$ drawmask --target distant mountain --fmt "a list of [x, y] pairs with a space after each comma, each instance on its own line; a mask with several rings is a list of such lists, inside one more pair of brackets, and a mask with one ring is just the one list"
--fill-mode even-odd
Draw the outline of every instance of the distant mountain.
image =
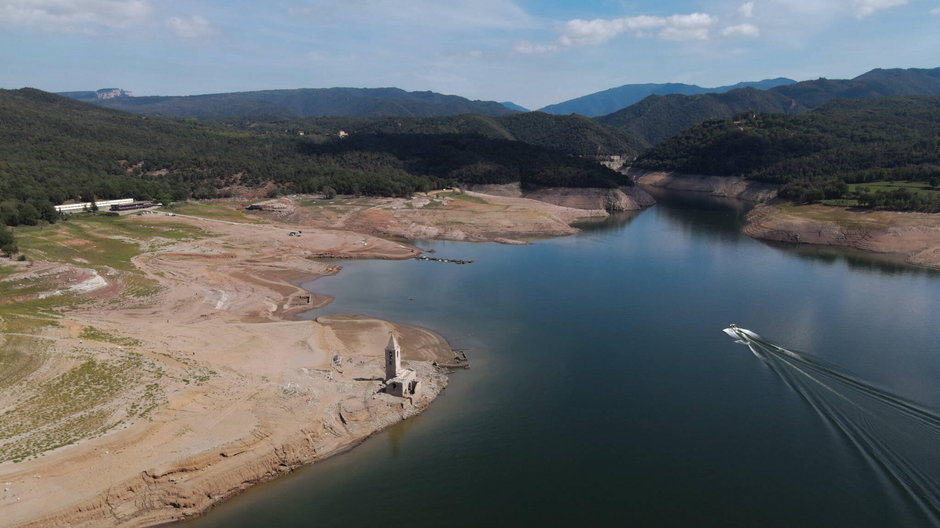
[[104, 88], [96, 91], [88, 91], [66, 92], [57, 94], [64, 96], [80, 100], [84, 102], [96, 102], [100, 100], [105, 100], [120, 97], [132, 97], [132, 92], [117, 88]]
[[855, 99], [879, 97], [940, 94], [940, 68], [933, 69], [875, 69], [850, 80], [836, 80], [822, 79], [806, 81], [789, 86], [781, 86], [771, 90], [792, 98], [808, 108], [814, 108], [834, 99], [841, 98]]
[[514, 103], [509, 101], [499, 103], [510, 109], [521, 112], [529, 112], [530, 110], [526, 108]]
[[409, 92], [396, 88], [328, 88], [314, 89], [275, 90], [183, 96], [156, 96], [136, 97], [126, 95], [102, 99], [99, 92], [66, 92], [62, 95], [110, 108], [157, 116], [205, 119], [209, 118], [255, 116], [284, 117], [335, 116], [362, 117], [391, 116], [433, 116], [475, 113], [486, 115], [503, 115], [515, 112], [500, 103], [489, 101], [472, 101], [466, 98], [427, 91]]
[[743, 82], [732, 85], [709, 88], [693, 85], [677, 83], [655, 84], [632, 84], [606, 90], [542, 108], [541, 111], [554, 114], [565, 114], [576, 113], [590, 117], [606, 115], [633, 104], [651, 95], [669, 95], [673, 94], [692, 95], [707, 93], [721, 93], [740, 88], [750, 87], [760, 89], [767, 89], [782, 85], [795, 84], [795, 80], [784, 78], [777, 78], [753, 82]]
[[706, 119], [731, 117], [737, 113], [747, 111], [790, 114], [801, 113], [835, 99], [858, 99], [879, 97], [940, 94], [940, 68], [932, 69], [876, 69], [850, 80], [821, 79], [777, 86], [768, 90], [740, 89], [720, 94], [653, 96], [631, 106], [597, 119], [601, 122], [637, 136], [652, 145]]
[[633, 135], [642, 139], [648, 143], [654, 145], [688, 127], [711, 118], [720, 117], [729, 117], [741, 112], [750, 111], [761, 113], [799, 113], [807, 109], [789, 97], [770, 91], [765, 91], [752, 88], [742, 88], [719, 94], [701, 94], [689, 96], [675, 94], [663, 96], [656, 95], [650, 96], [640, 102], [609, 115], [597, 118], [599, 122]]

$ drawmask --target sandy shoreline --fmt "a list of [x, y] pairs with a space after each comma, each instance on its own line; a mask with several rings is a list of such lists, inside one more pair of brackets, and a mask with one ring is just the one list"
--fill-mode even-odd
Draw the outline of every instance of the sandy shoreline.
[[[445, 339], [430, 330], [357, 316], [322, 317], [314, 321], [294, 321], [294, 315], [330, 301], [301, 289], [296, 283], [336, 272], [339, 266], [312, 260], [324, 254], [345, 258], [412, 258], [420, 250], [393, 241], [364, 239], [357, 233], [304, 228], [303, 237], [286, 237], [287, 226], [241, 224], [177, 216], [150, 215], [133, 219], [144, 226], [179, 222], [203, 230], [212, 236], [168, 245], [133, 258], [134, 266], [161, 285], [161, 292], [141, 300], [122, 295], [131, 286], [130, 275], [104, 273], [105, 286], [89, 293], [94, 300], [66, 313], [57, 326], [44, 328], [41, 335], [25, 335], [29, 346], [42, 342], [41, 364], [27, 384], [55, 379], [79, 365], [116, 365], [108, 374], [125, 382], [83, 417], [102, 414], [114, 422], [99, 433], [23, 461], [0, 463], [0, 526], [150, 526], [193, 517], [249, 487], [347, 449], [383, 429], [424, 410], [447, 384], [447, 373], [432, 363], [451, 363], [454, 355]], [[382, 394], [383, 349], [392, 331], [400, 337], [406, 366], [416, 370], [425, 386], [413, 401]], [[0, 405], [15, 409], [23, 404], [10, 393]], [[103, 340], [88, 339], [88, 328], [110, 338]], [[73, 274], [80, 278], [91, 274], [78, 268]], [[29, 438], [13, 436], [5, 441], [14, 442]], [[140, 412], [141, 401], [151, 406]]]
[[857, 211], [844, 208], [818, 205], [758, 205], [748, 214], [744, 231], [748, 236], [764, 240], [824, 246], [846, 247], [868, 252], [895, 256], [909, 264], [927, 268], [940, 269], [940, 215], [936, 214], [884, 211]]
[[[356, 316], [321, 317], [313, 321], [296, 321], [297, 314], [329, 303], [333, 299], [308, 292], [298, 284], [340, 271], [342, 264], [321, 259], [410, 259], [422, 253], [418, 248], [382, 237], [527, 243], [526, 238], [576, 234], [576, 220], [608, 216], [608, 209], [646, 207], [653, 201], [639, 189], [544, 191], [534, 200], [513, 192], [503, 196], [445, 192], [405, 199], [276, 200], [278, 207], [247, 217], [240, 202], [193, 207], [202, 214], [125, 216], [127, 226], [94, 232], [94, 222], [75, 231], [60, 225], [38, 240], [43, 251], [59, 254], [59, 246], [82, 251], [129, 240], [144, 248], [123, 270], [73, 256], [71, 262], [38, 262], [2, 279], [17, 284], [32, 280], [83, 295], [84, 302], [66, 310], [54, 323], [2, 334], [5, 346], [14, 347], [27, 375], [0, 392], [0, 408], [32, 420], [37, 411], [29, 403], [49, 396], [43, 387], [78, 375], [80, 400], [97, 391], [87, 408], [70, 411], [70, 395], [49, 402], [63, 414], [12, 435], [0, 434], [0, 483], [0, 526], [150, 526], [191, 518], [251, 486], [352, 447], [378, 431], [424, 410], [447, 384], [446, 365], [460, 364], [444, 338], [426, 329]], [[381, 393], [384, 345], [393, 330], [400, 338], [407, 367], [416, 369], [425, 387], [416, 399], [408, 401]], [[193, 239], [160, 236], [173, 231], [202, 234]], [[155, 234], [131, 241], [119, 229]]]

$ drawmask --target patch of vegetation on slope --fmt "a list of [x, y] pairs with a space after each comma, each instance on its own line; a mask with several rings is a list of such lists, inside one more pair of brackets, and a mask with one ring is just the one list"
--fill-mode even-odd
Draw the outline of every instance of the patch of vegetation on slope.
[[336, 137], [341, 131], [350, 134], [424, 134], [465, 134], [478, 135], [490, 138], [512, 140], [539, 146], [581, 157], [614, 156], [635, 157], [649, 146], [636, 137], [582, 116], [560, 116], [537, 112], [502, 116], [487, 116], [476, 114], [467, 114], [452, 116], [416, 118], [412, 117], [392, 117], [365, 119], [336, 117], [332, 118], [282, 119], [235, 119], [218, 122], [235, 128], [270, 133], [281, 133], [319, 137], [323, 140]]
[[640, 168], [695, 174], [742, 177], [781, 185], [780, 196], [797, 201], [814, 201], [826, 199], [850, 199], [862, 206], [933, 212], [940, 211], [940, 191], [916, 192], [906, 188], [878, 189], [863, 185], [850, 189], [849, 184], [886, 181], [926, 182], [931, 189], [940, 185], [940, 96], [912, 97], [833, 101], [809, 113], [793, 116], [765, 114], [744, 114], [728, 120], [710, 120], [689, 129], [663, 142], [640, 158], [634, 165]]
[[656, 144], [681, 130], [710, 118], [729, 117], [742, 112], [749, 111], [765, 113], [796, 113], [807, 109], [789, 98], [775, 93], [751, 88], [745, 88], [719, 94], [650, 96], [642, 101], [612, 114], [598, 118], [598, 121], [641, 138], [651, 144]]

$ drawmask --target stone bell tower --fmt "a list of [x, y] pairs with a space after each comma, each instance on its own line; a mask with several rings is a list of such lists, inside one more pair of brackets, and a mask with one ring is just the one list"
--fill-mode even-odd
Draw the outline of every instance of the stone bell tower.
[[401, 348], [394, 334], [392, 334], [385, 349], [385, 392], [391, 395], [406, 398], [412, 398], [418, 394], [421, 384], [417, 377], [416, 371], [412, 369], [403, 369], [401, 365]]
[[394, 334], [391, 334], [388, 343], [385, 348], [385, 382], [398, 377], [402, 374], [401, 361], [401, 348]]

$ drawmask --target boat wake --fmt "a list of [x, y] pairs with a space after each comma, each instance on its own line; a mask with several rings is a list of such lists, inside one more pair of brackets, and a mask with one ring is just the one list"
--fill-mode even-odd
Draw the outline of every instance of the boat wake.
[[901, 493], [897, 495], [929, 525], [940, 526], [940, 454], [937, 449], [940, 444], [940, 416], [914, 403], [865, 383], [832, 367], [817, 359], [770, 343], [753, 332], [733, 325], [723, 330], [738, 343], [746, 346], [810, 404], [819, 416], [842, 432], [877, 473]]

